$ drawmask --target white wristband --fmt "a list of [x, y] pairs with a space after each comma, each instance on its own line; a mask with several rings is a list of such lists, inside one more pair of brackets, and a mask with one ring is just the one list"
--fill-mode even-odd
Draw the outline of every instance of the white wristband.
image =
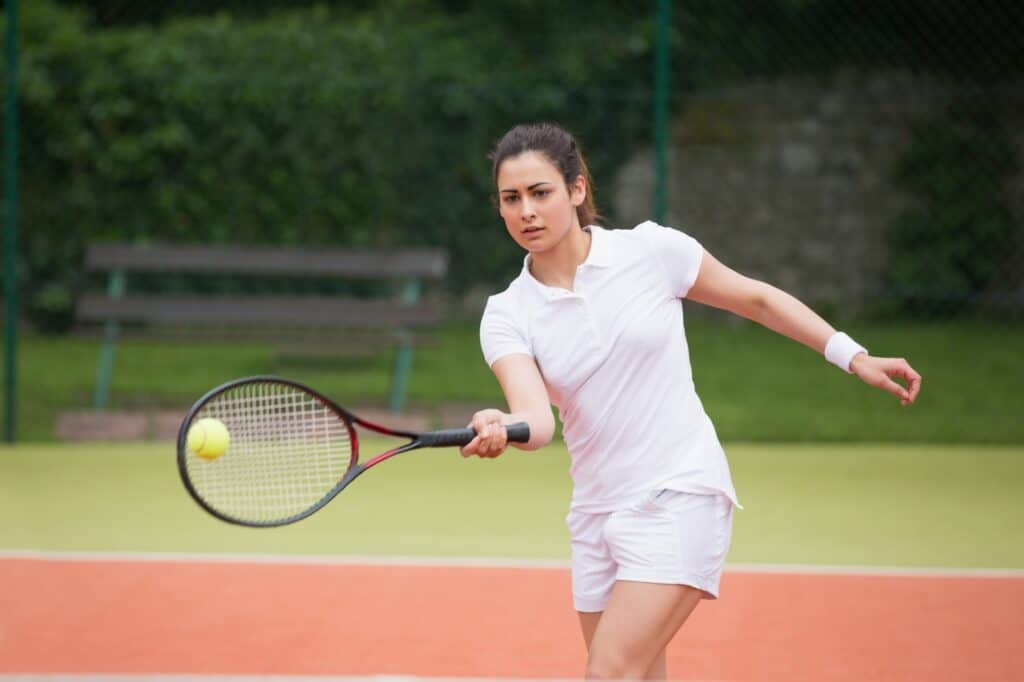
[[850, 364], [853, 358], [859, 353], [867, 353], [868, 351], [843, 332], [836, 332], [828, 341], [824, 351], [824, 355], [827, 360], [847, 373], [851, 373]]

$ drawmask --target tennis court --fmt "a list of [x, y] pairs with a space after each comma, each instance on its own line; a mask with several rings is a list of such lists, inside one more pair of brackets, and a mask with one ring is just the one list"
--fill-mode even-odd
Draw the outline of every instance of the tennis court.
[[[23, 679], [134, 679], [140, 676], [278, 676], [553, 679], [580, 678], [586, 657], [571, 606], [563, 520], [568, 491], [563, 450], [479, 462], [436, 451], [383, 466], [308, 520], [268, 532], [219, 523], [196, 506], [180, 487], [167, 443], [81, 446], [27, 445], [0, 451], [0, 514], [9, 521], [0, 530], [0, 672]], [[669, 648], [672, 676], [692, 680], [1004, 680], [1024, 678], [1024, 656], [1018, 644], [1024, 625], [1024, 575], [1018, 541], [1024, 521], [1017, 501], [1022, 461], [1019, 448], [783, 445], [733, 445], [728, 448], [745, 509], [739, 515], [721, 600], [702, 604]]]
[[[389, 676], [442, 677], [571, 678], [580, 676], [585, 655], [567, 599], [569, 574], [564, 567], [544, 563], [513, 565], [460, 565], [454, 562], [377, 561], [303, 558], [24, 554], [6, 556], [0, 563], [0, 578], [7, 592], [0, 669], [17, 674], [106, 674]], [[882, 571], [803, 567], [734, 567], [726, 574], [721, 602], [703, 604], [670, 647], [669, 666], [681, 679], [752, 680], [1009, 680], [1024, 677], [1024, 652], [1019, 647], [1024, 589], [1024, 571]]]

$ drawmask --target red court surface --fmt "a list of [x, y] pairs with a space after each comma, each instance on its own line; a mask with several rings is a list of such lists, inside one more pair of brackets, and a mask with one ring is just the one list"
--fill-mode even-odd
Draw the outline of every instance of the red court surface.
[[[512, 568], [161, 560], [79, 560], [25, 557], [0, 559], [0, 672], [17, 673], [327, 675], [407, 675], [435, 677], [579, 678], [586, 658], [569, 596], [569, 572], [559, 568]], [[669, 647], [669, 671], [677, 679], [767, 681], [1024, 680], [1024, 578], [759, 573], [732, 570], [724, 576], [720, 601], [703, 603]]]

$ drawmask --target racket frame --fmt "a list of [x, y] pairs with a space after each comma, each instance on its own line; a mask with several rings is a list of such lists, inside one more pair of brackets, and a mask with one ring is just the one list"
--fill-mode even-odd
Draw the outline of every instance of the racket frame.
[[[179, 429], [177, 440], [177, 460], [179, 475], [190, 496], [206, 511], [218, 519], [232, 524], [250, 527], [274, 527], [291, 524], [308, 517], [322, 508], [366, 470], [394, 456], [417, 448], [464, 444], [469, 442], [476, 433], [471, 429], [454, 429], [421, 433], [386, 427], [360, 417], [345, 409], [320, 392], [298, 381], [272, 375], [258, 375], [233, 380], [212, 389], [197, 400], [188, 411]], [[288, 386], [303, 392], [317, 400], [334, 413], [344, 422], [351, 437], [351, 455], [348, 467], [341, 479], [317, 502], [301, 512], [279, 519], [268, 521], [255, 521], [232, 516], [217, 509], [205, 500], [195, 488], [188, 473], [187, 458], [188, 450], [187, 446], [188, 432], [199, 412], [211, 401], [221, 394], [241, 386], [260, 383], [271, 383]], [[386, 436], [410, 439], [409, 442], [376, 455], [364, 464], [359, 464], [359, 437], [356, 425]], [[528, 430], [525, 439], [519, 438], [524, 441], [529, 439]]]

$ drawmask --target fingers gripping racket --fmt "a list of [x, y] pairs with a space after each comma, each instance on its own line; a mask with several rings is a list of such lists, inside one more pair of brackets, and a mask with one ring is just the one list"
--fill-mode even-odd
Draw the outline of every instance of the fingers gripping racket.
[[[398, 454], [420, 448], [460, 446], [467, 444], [477, 435], [473, 429], [452, 429], [418, 433], [387, 428], [357, 417], [328, 398], [301, 383], [281, 378], [260, 376], [235, 380], [211, 390], [191, 407], [180, 428], [177, 443], [178, 468], [186, 489], [201, 507], [219, 519], [234, 524], [257, 527], [279, 526], [299, 521], [319, 510], [366, 470]], [[408, 439], [406, 443], [379, 454], [364, 463], [359, 463], [356, 425], [384, 435]], [[223, 435], [223, 443], [214, 454], [197, 454], [194, 434], [190, 449], [189, 434], [201, 419], [214, 424]], [[509, 441], [528, 442], [530, 429], [525, 422], [507, 426]]]

